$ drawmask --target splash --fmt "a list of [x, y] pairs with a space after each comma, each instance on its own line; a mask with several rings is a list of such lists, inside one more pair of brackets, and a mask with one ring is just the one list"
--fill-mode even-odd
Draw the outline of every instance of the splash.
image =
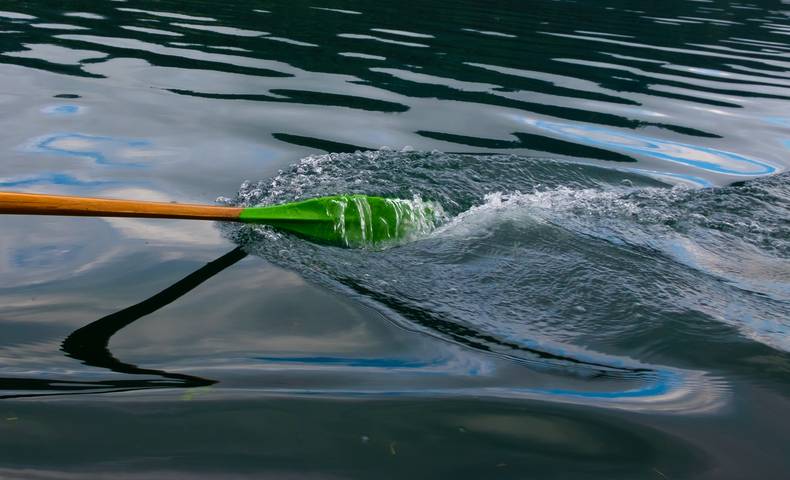
[[[786, 175], [741, 186], [701, 190], [682, 188], [616, 188], [609, 190], [560, 188], [527, 194], [498, 192], [486, 195], [482, 204], [460, 214], [435, 232], [436, 237], [469, 239], [508, 223], [524, 225], [531, 223], [550, 229], [555, 228], [578, 237], [603, 241], [627, 251], [641, 252], [663, 263], [667, 257], [676, 263], [670, 269], [688, 276], [689, 291], [676, 293], [678, 301], [685, 300], [687, 305], [739, 330], [745, 337], [784, 351], [790, 351], [789, 333], [790, 266], [790, 204], [786, 200]], [[704, 276], [696, 286], [691, 280], [695, 273]], [[665, 281], [657, 279], [656, 290], [664, 288]], [[647, 298], [654, 296], [648, 289], [640, 294]], [[713, 300], [701, 300], [707, 290]], [[728, 298], [724, 292], [737, 291], [737, 295]]]
[[[268, 181], [244, 184], [234, 202], [243, 204], [276, 203], [341, 191], [407, 198], [414, 196], [441, 206], [447, 218], [433, 230], [393, 249], [352, 251], [310, 244], [293, 237], [238, 228], [226, 232], [247, 249], [310, 280], [352, 296], [373, 307], [403, 327], [476, 350], [489, 353], [553, 378], [552, 384], [579, 384], [546, 390], [536, 387], [500, 387], [514, 393], [617, 404], [627, 398], [649, 408], [669, 399], [719, 399], [724, 387], [705, 373], [658, 366], [654, 352], [684, 344], [700, 350], [709, 345], [711, 332], [729, 330], [746, 339], [777, 349], [790, 350], [787, 340], [788, 214], [786, 178], [782, 175], [717, 189], [672, 188], [649, 177], [588, 166], [515, 156], [484, 156], [384, 151], [311, 156]], [[621, 354], [636, 342], [648, 345], [634, 358]], [[748, 267], [757, 263], [771, 269]], [[487, 392], [504, 392], [489, 386]]]

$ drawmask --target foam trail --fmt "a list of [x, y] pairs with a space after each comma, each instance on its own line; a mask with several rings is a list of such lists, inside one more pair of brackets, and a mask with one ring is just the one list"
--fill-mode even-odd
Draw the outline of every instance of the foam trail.
[[[660, 333], [666, 328], [684, 332], [677, 319], [689, 320], [703, 333], [684, 333], [686, 343], [704, 345], [712, 329], [733, 328], [743, 336], [774, 348], [786, 349], [787, 275], [783, 273], [788, 257], [786, 182], [782, 175], [731, 187], [712, 189], [674, 188], [635, 173], [514, 156], [482, 156], [383, 151], [313, 156], [268, 181], [244, 184], [235, 202], [271, 203], [341, 192], [419, 199], [441, 205], [447, 217], [434, 231], [387, 250], [346, 251], [310, 244], [288, 236], [256, 235], [245, 229], [228, 232], [247, 249], [310, 280], [352, 296], [373, 307], [403, 327], [497, 356], [552, 380], [553, 388], [514, 386], [491, 387], [490, 392], [552, 397], [558, 401], [590, 401], [667, 408], [718, 403], [696, 400], [722, 398], [727, 387], [704, 373], [669, 368], [653, 361], [649, 351], [672, 339]], [[645, 337], [650, 345], [642, 358], [630, 358], [614, 353]], [[743, 269], [753, 260], [777, 266], [773, 271]], [[744, 205], [752, 205], [748, 222], [742, 222]], [[749, 311], [751, 318], [733, 315], [733, 308]], [[744, 257], [729, 261], [733, 251]], [[693, 257], [677, 249], [682, 244]]]

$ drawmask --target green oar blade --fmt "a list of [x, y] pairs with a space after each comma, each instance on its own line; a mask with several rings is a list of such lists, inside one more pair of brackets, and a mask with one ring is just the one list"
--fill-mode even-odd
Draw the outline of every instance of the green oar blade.
[[426, 232], [432, 229], [438, 219], [438, 208], [420, 201], [411, 201], [361, 195], [339, 195], [317, 198], [280, 205], [244, 208], [239, 218], [243, 222], [269, 225], [280, 230], [291, 232], [320, 242], [349, 247], [381, 244], [381, 243], [402, 241], [416, 234]]

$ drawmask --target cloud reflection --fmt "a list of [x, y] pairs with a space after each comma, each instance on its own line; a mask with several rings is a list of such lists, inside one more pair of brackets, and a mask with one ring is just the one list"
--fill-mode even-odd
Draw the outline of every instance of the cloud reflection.
[[52, 154], [61, 156], [91, 159], [98, 165], [111, 166], [136, 167], [144, 166], [140, 163], [115, 160], [118, 158], [136, 158], [159, 155], [163, 153], [152, 149], [150, 141], [129, 139], [107, 136], [102, 136], [77, 133], [56, 133], [42, 136], [34, 139], [22, 148], [28, 152]]

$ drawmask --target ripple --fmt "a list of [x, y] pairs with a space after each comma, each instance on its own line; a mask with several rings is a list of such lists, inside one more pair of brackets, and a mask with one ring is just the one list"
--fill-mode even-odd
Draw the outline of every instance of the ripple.
[[500, 32], [495, 31], [481, 30], [469, 28], [464, 28], [460, 30], [468, 32], [477, 33], [483, 35], [498, 37], [509, 38], [517, 38], [517, 35], [508, 34]]
[[224, 26], [210, 25], [192, 24], [172, 22], [169, 25], [190, 29], [205, 31], [227, 35], [243, 37], [256, 37], [269, 35], [269, 32], [258, 31]]
[[75, 49], [68, 48], [52, 44], [23, 44], [23, 47], [27, 50], [14, 52], [4, 52], [2, 55], [21, 58], [30, 58], [45, 61], [50, 63], [68, 65], [78, 65], [87, 60], [105, 58], [109, 54], [99, 51]]
[[300, 41], [282, 37], [267, 36], [266, 39], [271, 41], [275, 41], [285, 43], [292, 45], [307, 47], [319, 47], [319, 45], [307, 42]]
[[382, 61], [386, 60], [386, 57], [381, 56], [355, 52], [339, 52], [338, 55], [346, 57], [357, 58], [372, 60], [377, 60]]
[[473, 82], [467, 82], [454, 79], [427, 74], [420, 73], [402, 69], [373, 67], [369, 69], [370, 71], [389, 75], [400, 79], [423, 84], [444, 86], [453, 89], [468, 92], [487, 92], [498, 87], [497, 85]]
[[[741, 175], [750, 176], [781, 171], [786, 160], [785, 135], [761, 126], [763, 116], [781, 116], [781, 104], [788, 99], [783, 42], [763, 27], [781, 23], [767, 10], [730, 32], [717, 25], [706, 38], [697, 24], [688, 24], [683, 45], [649, 29], [651, 17], [696, 22], [707, 17], [693, 4], [668, 12], [585, 4], [585, 20], [605, 12], [611, 20], [607, 30], [586, 21], [572, 22], [553, 4], [539, 15], [527, 12], [516, 13], [502, 7], [459, 6], [446, 28], [438, 29], [429, 20], [430, 9], [414, 7], [414, 21], [408, 25], [390, 18], [381, 8], [371, 7], [357, 33], [348, 30], [350, 18], [317, 5], [293, 24], [284, 21], [282, 9], [267, 8], [266, 17], [225, 9], [179, 11], [174, 3], [169, 9], [124, 8], [107, 10], [118, 14], [98, 36], [39, 32], [43, 44], [79, 50], [88, 44], [96, 46], [110, 58], [73, 58], [73, 69], [40, 65], [36, 58], [57, 58], [60, 52], [32, 52], [18, 42], [13, 63], [27, 68], [46, 69], [133, 86], [210, 100], [222, 112], [241, 107], [249, 123], [264, 120], [253, 112], [265, 102], [277, 102], [278, 114], [266, 117], [267, 130], [256, 136], [259, 140], [316, 138], [323, 145], [374, 147], [411, 145], [424, 150], [488, 152], [504, 150], [527, 155], [551, 155], [603, 164], [607, 162], [636, 162], [643, 172], [662, 172], [664, 179], [710, 185], [724, 184]], [[523, 122], [508, 121], [519, 116], [604, 130], [569, 137], [554, 131], [522, 128]], [[302, 127], [290, 114], [306, 105], [323, 105], [337, 108], [310, 111], [311, 125]], [[271, 92], [282, 89], [333, 95], [325, 101], [302, 101], [304, 93], [286, 99]], [[372, 98], [400, 105], [396, 108], [358, 108], [356, 98]], [[95, 29], [101, 19], [70, 16], [78, 27]], [[610, 144], [600, 141], [608, 128], [627, 135]], [[736, 14], [709, 13], [713, 20], [740, 21]], [[239, 87], [239, 74], [262, 77]], [[361, 120], [348, 115], [363, 111], [381, 113]], [[722, 169], [701, 173], [706, 163], [721, 163]], [[637, 139], [644, 144], [639, 152], [624, 149]], [[137, 74], [132, 65], [142, 66], [151, 76]], [[652, 138], [663, 143], [657, 148], [645, 146]], [[156, 38], [176, 37], [182, 41], [165, 43]], [[243, 99], [253, 104], [221, 105]], [[291, 78], [298, 88], [274, 77]], [[268, 34], [258, 28], [267, 18]], [[294, 48], [314, 50], [297, 56]], [[291, 147], [310, 148], [301, 140]], [[321, 19], [323, 29], [310, 24]], [[682, 161], [689, 156], [696, 166]]]
[[187, 15], [179, 13], [147, 10], [123, 7], [120, 7], [116, 9], [122, 12], [137, 13], [141, 13], [152, 16], [191, 21], [213, 22], [217, 21], [215, 18], [198, 16]]
[[68, 24], [52, 23], [39, 23], [35, 24], [30, 24], [31, 27], [38, 28], [60, 30], [86, 30], [89, 28], [80, 26]]
[[332, 12], [345, 14], [352, 15], [360, 15], [363, 13], [362, 12], [351, 10], [337, 9], [333, 8], [321, 7], [317, 7], [313, 6], [312, 9]]
[[14, 20], [33, 20], [37, 18], [37, 17], [30, 15], [22, 13], [9, 11], [0, 11], [0, 18], [6, 18]]
[[267, 69], [274, 75], [287, 76], [298, 70], [284, 62], [273, 61], [244, 56], [204, 52], [199, 50], [183, 48], [173, 48], [158, 44], [130, 38], [116, 38], [87, 35], [65, 34], [57, 37], [67, 40], [74, 40], [94, 44], [140, 51], [150, 51], [158, 54], [182, 58], [189, 58], [204, 61], [257, 69], [259, 74], [263, 75]]
[[121, 28], [127, 30], [158, 35], [174, 36], [179, 37], [183, 36], [183, 34], [175, 32], [165, 30], [143, 27], [122, 25]]
[[[686, 54], [709, 57], [750, 61], [755, 61], [755, 59], [739, 55], [724, 54], [700, 49], [692, 49], [652, 45], [635, 42], [628, 42], [587, 35], [576, 35], [542, 31], [540, 34], [574, 39], [607, 43], [616, 45], [668, 52]], [[760, 62], [765, 64], [783, 68], [790, 68], [790, 62], [783, 62], [761, 59]]]
[[412, 42], [406, 42], [398, 40], [394, 40], [370, 35], [363, 34], [341, 33], [336, 35], [341, 38], [360, 40], [372, 40], [378, 42], [391, 44], [409, 47], [428, 48], [428, 45]]
[[66, 12], [62, 14], [68, 17], [81, 18], [95, 20], [103, 20], [107, 18], [96, 13], [84, 12]]
[[719, 173], [748, 176], [757, 176], [775, 173], [778, 168], [764, 162], [735, 153], [712, 148], [681, 143], [603, 128], [586, 125], [576, 125], [522, 118], [524, 123], [582, 143], [614, 149], [642, 155], [646, 155], [663, 160], [685, 164], [703, 170]]
[[415, 38], [424, 38], [426, 39], [437, 38], [433, 35], [413, 32], [401, 30], [385, 29], [381, 28], [371, 28], [370, 30], [375, 32], [384, 33], [403, 36]]

